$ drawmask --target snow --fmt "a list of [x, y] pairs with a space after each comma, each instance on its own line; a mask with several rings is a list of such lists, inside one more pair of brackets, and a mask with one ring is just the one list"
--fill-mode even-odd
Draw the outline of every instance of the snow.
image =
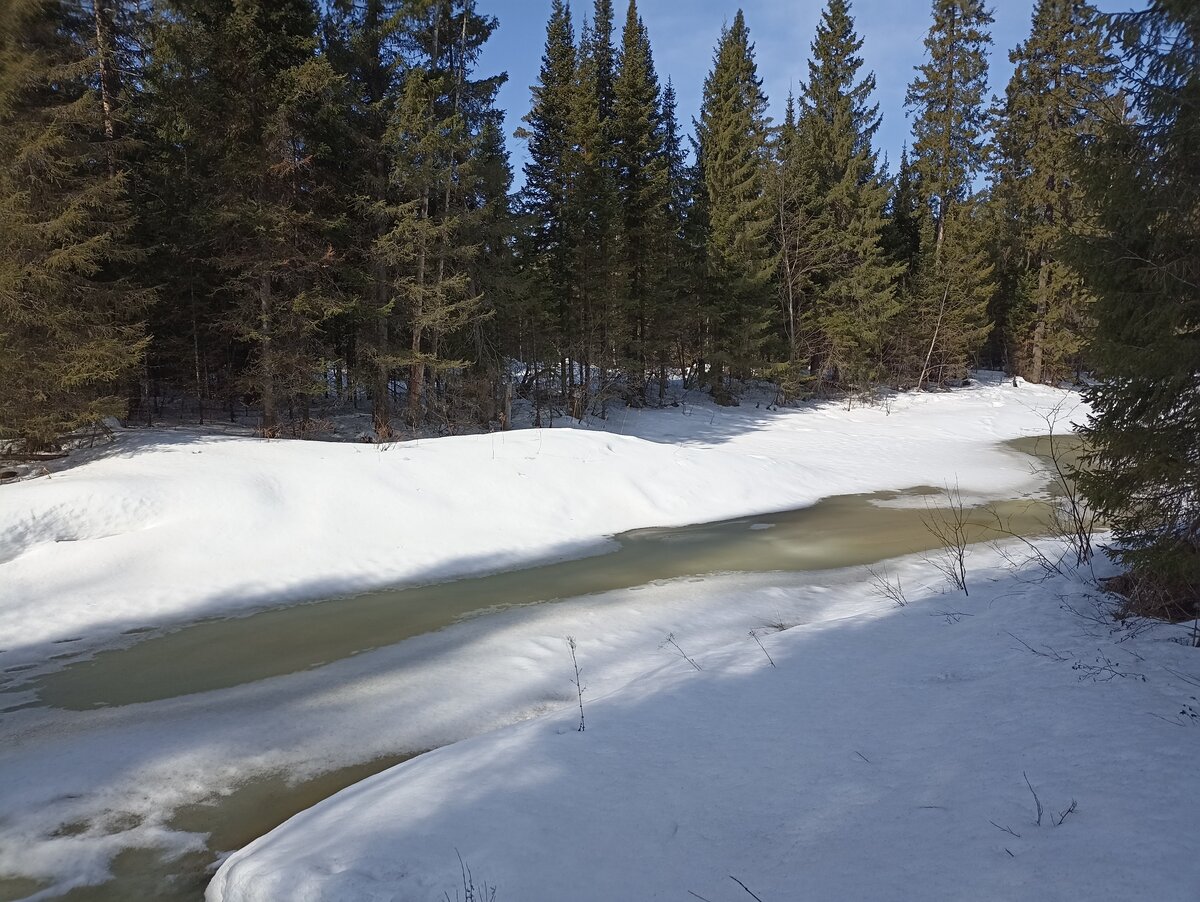
[[664, 410], [620, 410], [609, 420], [552, 428], [374, 445], [259, 440], [174, 430], [128, 433], [87, 463], [54, 475], [0, 487], [0, 669], [46, 661], [56, 639], [82, 639], [76, 650], [111, 640], [125, 632], [392, 585], [417, 584], [602, 551], [608, 535], [639, 527], [681, 525], [807, 505], [828, 495], [944, 484], [952, 473], [966, 494], [1010, 494], [1038, 487], [1026, 458], [996, 447], [1004, 439], [1046, 433], [1045, 417], [1057, 412], [1064, 424], [1082, 415], [1076, 395], [993, 377], [950, 395], [901, 395], [884, 406], [847, 408], [836, 402], [781, 409], [686, 404]]
[[[586, 732], [577, 732], [574, 701], [547, 715], [428, 753], [343, 791], [231, 856], [208, 888], [208, 902], [441, 899], [461, 893], [460, 853], [478, 887], [495, 887], [501, 900], [748, 899], [733, 877], [762, 899], [1195, 900], [1200, 868], [1194, 847], [1197, 789], [1195, 707], [1197, 655], [1170, 626], [1118, 632], [1063, 608], [1056, 595], [1083, 611], [1099, 601], [1079, 576], [1047, 575], [1033, 564], [1015, 569], [994, 551], [972, 551], [972, 595], [946, 592], [927, 563], [908, 559], [892, 566], [915, 591], [904, 609], [873, 601], [864, 581], [836, 585], [819, 620], [761, 637], [775, 667], [753, 642], [731, 630], [716, 646], [682, 633], [679, 642], [703, 670], [669, 655], [621, 687], [585, 693]], [[584, 637], [578, 647], [585, 674], [609, 653]], [[735, 581], [723, 587], [731, 607], [743, 600]], [[570, 673], [564, 645], [557, 663], [564, 684]], [[1045, 809], [1038, 826], [1034, 791]]]
[[[502, 611], [300, 673], [163, 701], [74, 713], [36, 706], [0, 713], [0, 877], [23, 875], [57, 885], [35, 898], [104, 879], [121, 849], [152, 848], [178, 855], [203, 843], [171, 821], [174, 809], [228, 794], [269, 773], [301, 780], [358, 761], [437, 749], [342, 792], [228, 858], [209, 890], [210, 901], [452, 899], [461, 886], [457, 853], [505, 899], [748, 898], [730, 873], [769, 902], [787, 898], [1193, 898], [1200, 866], [1182, 843], [1195, 832], [1194, 702], [1196, 657], [1167, 626], [1130, 638], [1060, 609], [1059, 594], [1088, 610], [1087, 585], [1076, 578], [1012, 572], [991, 550], [971, 551], [971, 598], [946, 594], [934, 570], [917, 558], [892, 562], [915, 603], [899, 611], [872, 594], [862, 571], [717, 575]], [[267, 441], [176, 430], [128, 433], [92, 460], [46, 478], [0, 486], [0, 661], [14, 703], [27, 701], [19, 679], [60, 665], [54, 657], [133, 641], [122, 633], [395, 584], [418, 583], [606, 550], [611, 533], [793, 508], [829, 495], [958, 482], [965, 496], [1006, 497], [1040, 489], [1027, 459], [997, 445], [1084, 416], [1073, 393], [990, 378], [952, 394], [903, 395], [875, 408], [822, 403], [781, 410], [690, 405], [659, 411], [621, 411], [606, 423], [370, 446]], [[1035, 828], [1023, 771], [1054, 813], [1079, 800], [1061, 827]], [[580, 734], [566, 635], [578, 638], [588, 729]], [[1100, 659], [1146, 675], [1095, 682], [1072, 664]], [[759, 634], [776, 668], [746, 633], [780, 621], [792, 629]], [[695, 671], [662, 642], [671, 633], [704, 670]], [[1049, 658], [1030, 654], [1009, 633], [1058, 651]]]

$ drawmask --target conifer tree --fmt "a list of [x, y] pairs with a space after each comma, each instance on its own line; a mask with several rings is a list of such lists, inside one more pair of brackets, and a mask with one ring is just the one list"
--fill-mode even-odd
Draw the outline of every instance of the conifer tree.
[[1004, 311], [1008, 346], [1013, 350], [1013, 370], [1033, 382], [1065, 380], [1081, 364], [1080, 355], [1086, 336], [1089, 298], [1079, 276], [1061, 262], [1056, 248], [1072, 228], [1079, 214], [1078, 182], [1071, 170], [1075, 148], [1096, 130], [1097, 117], [1111, 101], [1108, 88], [1114, 66], [1091, 5], [1076, 0], [1039, 0], [1034, 10], [1030, 37], [1009, 55], [1015, 67], [1007, 89], [998, 136], [997, 194], [1015, 233], [1015, 245], [1011, 250], [1013, 296]]
[[[622, 305], [630, 326], [629, 370], [634, 383], [630, 388], [631, 399], [643, 404], [646, 399], [645, 378], [652, 365], [662, 370], [665, 352], [662, 335], [666, 319], [667, 262], [676, 229], [671, 224], [670, 160], [665, 142], [668, 136], [661, 120], [660, 90], [647, 31], [638, 14], [635, 0], [630, 0], [614, 87], [614, 128], [619, 200], [621, 209]], [[678, 153], [678, 135], [672, 137]]]
[[898, 372], [909, 377], [918, 388], [928, 385], [940, 386], [966, 378], [970, 358], [985, 338], [990, 328], [987, 311], [996, 288], [984, 208], [978, 199], [954, 205], [943, 225], [944, 241], [939, 252], [930, 222], [926, 219], [920, 257], [904, 313], [905, 327], [899, 331], [897, 350], [907, 354], [895, 362]]
[[891, 258], [904, 266], [901, 277], [902, 293], [909, 277], [914, 272], [920, 249], [921, 221], [925, 211], [920, 201], [917, 178], [906, 145], [902, 150], [901, 160], [893, 184], [887, 212], [887, 222], [884, 232], [884, 244]]
[[708, 313], [714, 338], [710, 381], [719, 400], [728, 398], [721, 381], [723, 367], [728, 364], [731, 375], [746, 376], [763, 358], [770, 327], [769, 286], [775, 262], [770, 243], [773, 214], [766, 184], [768, 126], [766, 105], [744, 16], [740, 9], [730, 27], [724, 28], [714, 56], [713, 67], [705, 81], [698, 131], [699, 154], [704, 178], [707, 273], [712, 293]]
[[[986, 47], [992, 42], [987, 28], [993, 21], [982, 0], [933, 0], [933, 22], [924, 43], [930, 59], [921, 66], [906, 95], [906, 105], [915, 113], [913, 165], [922, 202], [929, 207], [923, 227], [915, 277], [910, 277], [911, 295], [905, 300], [909, 313], [896, 344], [915, 356], [896, 363], [900, 382], [912, 381], [923, 388], [931, 378], [938, 387], [965, 375], [969, 357], [986, 333], [986, 307], [994, 290], [992, 266], [979, 241], [980, 212], [973, 208], [973, 184], [988, 159], [986, 92], [987, 70]], [[952, 232], [963, 244], [953, 249], [945, 246]]]
[[831, 247], [836, 241], [833, 231], [832, 212], [825, 204], [824, 192], [818, 178], [816, 159], [803, 139], [796, 116], [795, 97], [789, 93], [785, 108], [785, 117], [776, 140], [775, 163], [772, 173], [773, 228], [778, 258], [777, 283], [789, 358], [779, 379], [785, 395], [794, 396], [823, 369], [828, 347], [820, 326], [817, 293], [818, 280], [827, 272], [831, 262]]
[[463, 368], [467, 362], [446, 353], [449, 338], [483, 311], [482, 300], [471, 277], [482, 211], [474, 192], [479, 137], [491, 117], [491, 105], [504, 76], [471, 79], [480, 50], [496, 26], [495, 19], [476, 15], [472, 0], [439, 0], [417, 6], [406, 29], [414, 47], [405, 73], [403, 94], [392, 117], [386, 138], [391, 166], [390, 180], [398, 189], [400, 204], [392, 211], [393, 227], [377, 242], [376, 251], [394, 270], [397, 305], [404, 313], [410, 339], [402, 361], [408, 368], [408, 422], [415, 427], [424, 421], [427, 407], [426, 382], [442, 373]]
[[[530, 337], [528, 345], [523, 348], [525, 360], [557, 363], [565, 386], [568, 348], [572, 341], [571, 311], [572, 232], [568, 197], [573, 185], [571, 136], [577, 51], [570, 9], [564, 0], [553, 0], [537, 84], [532, 87], [532, 107], [523, 120], [526, 126], [516, 133], [528, 141], [529, 158], [524, 167], [525, 184], [521, 196], [521, 210], [525, 224], [521, 240], [523, 261], [535, 298], [527, 313]], [[540, 405], [534, 416], [540, 425]]]
[[471, 370], [475, 377], [477, 416], [481, 423], [498, 423], [505, 429], [511, 424], [511, 410], [505, 406], [510, 387], [505, 351], [519, 347], [522, 306], [529, 294], [528, 287], [520, 277], [513, 241], [515, 226], [511, 195], [513, 174], [503, 129], [503, 112], [493, 109], [482, 123], [475, 142], [470, 207], [475, 212], [470, 233], [478, 248], [470, 260], [469, 270], [474, 292], [482, 298], [482, 311], [471, 324], [470, 335]]
[[665, 214], [666, 259], [664, 265], [660, 299], [659, 328], [658, 402], [663, 403], [666, 397], [668, 368], [674, 362], [683, 374], [687, 369], [687, 356], [699, 331], [697, 306], [692, 288], [696, 273], [704, 271], [688, 239], [691, 191], [690, 173], [678, 119], [676, 92], [669, 77], [662, 93], [660, 114], [668, 205]]
[[179, 99], [170, 128], [183, 143], [182, 153], [199, 169], [192, 218], [197, 231], [188, 250], [216, 274], [212, 315], [224, 337], [244, 349], [232, 387], [255, 393], [262, 410], [262, 432], [274, 435], [285, 407], [293, 419], [306, 420], [310, 399], [325, 389], [323, 326], [341, 307], [327, 288], [334, 269], [329, 238], [338, 214], [322, 172], [335, 151], [325, 140], [343, 112], [340, 82], [325, 59], [316, 55], [316, 11], [309, 0], [170, 0], [156, 27], [155, 56], [161, 58], [155, 89]]
[[1092, 451], [1091, 466], [1078, 475], [1082, 489], [1115, 533], [1114, 554], [1131, 568], [1132, 609], [1141, 613], [1187, 619], [1200, 613], [1200, 318], [1200, 82], [1200, 7], [1188, 0], [1153, 0], [1145, 11], [1112, 17], [1109, 30], [1124, 52], [1131, 114], [1106, 116], [1097, 140], [1084, 145], [1076, 171], [1095, 221], [1084, 225], [1071, 245], [1071, 262], [1084, 274], [1095, 299], [1096, 331], [1089, 354], [1102, 378], [1085, 391], [1092, 411], [1084, 434]]
[[6, 399], [0, 407], [0, 438], [15, 440], [26, 452], [48, 449], [65, 432], [122, 412], [117, 387], [138, 363], [145, 346], [140, 319], [153, 294], [137, 286], [128, 273], [141, 254], [130, 238], [133, 222], [127, 173], [117, 164], [119, 135], [115, 127], [115, 78], [108, 78], [108, 108], [98, 84], [111, 49], [97, 43], [95, 20], [75, 5], [51, 0], [14, 0], [0, 9], [0, 376]]
[[967, 198], [987, 159], [987, 48], [992, 42], [987, 28], [994, 21], [983, 0], [933, 0], [933, 22], [924, 43], [929, 60], [918, 67], [918, 77], [908, 86], [905, 104], [915, 114], [913, 156], [923, 195], [932, 204], [935, 241], [939, 250], [944, 239], [945, 224], [954, 205]]
[[[568, 198], [568, 212], [573, 232], [571, 267], [574, 345], [570, 354], [577, 362], [579, 373], [564, 369], [563, 396], [570, 399], [575, 413], [580, 413], [590, 388], [592, 366], [597, 367], [603, 411], [619, 377], [620, 349], [629, 337], [619, 287], [620, 215], [615, 127], [615, 50], [613, 44], [613, 12], [611, 0], [595, 0], [593, 20], [582, 29], [575, 73], [570, 133], [572, 182]], [[574, 390], [578, 384], [583, 396]]]
[[353, 201], [353, 212], [341, 246], [340, 280], [345, 291], [355, 298], [354, 317], [357, 328], [350, 328], [344, 353], [361, 367], [371, 394], [374, 431], [377, 437], [386, 438], [391, 434], [391, 399], [393, 374], [403, 362], [394, 290], [395, 274], [377, 244], [394, 223], [390, 211], [399, 203], [385, 136], [401, 95], [405, 47], [404, 14], [408, 0], [335, 0], [325, 23], [324, 52], [347, 86], [345, 105], [347, 140], [337, 187]]
[[862, 39], [857, 35], [846, 0], [828, 0], [812, 44], [808, 80], [802, 92], [796, 138], [796, 152], [808, 161], [805, 176], [811, 180], [822, 229], [808, 237], [820, 262], [810, 314], [816, 334], [813, 374], [819, 381], [827, 371], [836, 383], [863, 384], [879, 378], [887, 321], [895, 313], [894, 284], [900, 269], [887, 260], [881, 243], [889, 188], [879, 176], [872, 140], [879, 125], [878, 106], [870, 101], [876, 82], [871, 72], [860, 79]]

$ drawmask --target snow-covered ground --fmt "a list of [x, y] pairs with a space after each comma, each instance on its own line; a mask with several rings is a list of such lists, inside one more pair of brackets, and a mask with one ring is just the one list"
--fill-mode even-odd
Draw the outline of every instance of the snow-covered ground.
[[[274, 772], [302, 779], [346, 764], [447, 746], [349, 789], [231, 858], [209, 891], [214, 901], [439, 899], [462, 892], [456, 852], [506, 900], [748, 897], [731, 874], [768, 902], [796, 898], [1194, 898], [1200, 864], [1181, 847], [1195, 831], [1195, 707], [1197, 658], [1167, 626], [1130, 639], [1060, 609], [1059, 594], [1088, 610], [1085, 584], [1063, 577], [1037, 583], [981, 548], [971, 552], [971, 598], [945, 594], [932, 567], [916, 558], [893, 563], [915, 603], [899, 611], [873, 595], [861, 571], [712, 576], [501, 612], [287, 677], [163, 701], [76, 713], [32, 706], [0, 714], [0, 876], [26, 876], [64, 887], [102, 880], [113, 855], [130, 846], [181, 851], [201, 843], [171, 824], [171, 811]], [[399, 583], [416, 583], [604, 550], [606, 535], [631, 528], [682, 524], [800, 506], [827, 495], [959, 482], [965, 494], [1005, 497], [1039, 488], [1027, 459], [997, 445], [1084, 416], [1072, 394], [991, 378], [953, 394], [900, 396], [886, 407], [716, 408], [710, 405], [616, 413], [607, 423], [375, 446], [258, 441], [175, 430], [126, 434], [94, 460], [42, 479], [0, 487], [0, 665], [14, 681], [61, 663], [54, 656], [133, 640], [122, 632]], [[589, 729], [576, 734], [567, 635], [578, 637]], [[761, 637], [777, 668], [746, 633], [771, 621], [796, 627]], [[670, 632], [703, 671], [659, 647]], [[1047, 807], [1038, 829], [1023, 770]], [[1105, 678], [1104, 660], [1146, 676]], [[1075, 798], [1079, 806], [1058, 828], [1047, 823]], [[1056, 653], [1034, 656], [1005, 631]], [[8, 697], [23, 704], [30, 693], [14, 684]]]
[[886, 406], [854, 408], [832, 403], [777, 410], [688, 405], [662, 410], [627, 410], [580, 426], [422, 440], [385, 446], [287, 441], [206, 435], [182, 429], [124, 434], [94, 460], [48, 477], [0, 486], [0, 669], [46, 660], [58, 639], [80, 639], [76, 651], [131, 630], [389, 585], [426, 582], [603, 550], [605, 535], [639, 527], [679, 525], [802, 506], [828, 495], [960, 482], [964, 491], [1003, 495], [1038, 486], [1026, 459], [997, 447], [1001, 440], [1046, 432], [1044, 417], [1057, 409], [1064, 422], [1083, 417], [1076, 395], [1023, 383], [1019, 388], [986, 373], [982, 384], [948, 394], [901, 395]]
[[[907, 608], [873, 601], [866, 581], [836, 586], [820, 620], [761, 637], [765, 651], [743, 633], [713, 647], [684, 634], [677, 641], [695, 663], [667, 655], [624, 687], [585, 694], [586, 732], [578, 732], [575, 706], [429, 753], [354, 786], [299, 815], [228, 859], [208, 889], [208, 902], [330, 902], [463, 898], [462, 855], [479, 899], [596, 902], [623, 899], [767, 900], [1132, 900], [1195, 902], [1199, 880], [1196, 749], [1200, 743], [1200, 651], [1180, 644], [1187, 631], [1159, 625], [1135, 636], [1081, 616], [1097, 611], [1095, 592], [1077, 577], [1048, 576], [1035, 565], [1015, 569], [993, 550], [972, 552], [970, 598], [944, 590], [927, 564], [912, 560], [892, 564], [910, 590]], [[600, 626], [599, 650], [585, 633], [578, 647], [584, 673], [611, 654]], [[557, 669], [565, 685], [573, 671], [561, 644]], [[726, 587], [730, 607], [743, 603], [735, 583]]]

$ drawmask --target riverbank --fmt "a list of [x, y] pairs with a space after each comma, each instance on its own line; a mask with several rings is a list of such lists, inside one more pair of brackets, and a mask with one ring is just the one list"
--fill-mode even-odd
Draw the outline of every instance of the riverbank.
[[[502, 900], [744, 899], [1078, 900], [1190, 902], [1200, 881], [1200, 861], [1194, 854], [1199, 667], [1183, 629], [1160, 624], [1121, 628], [1103, 618], [1104, 600], [1083, 574], [1057, 574], [980, 547], [969, 555], [969, 597], [949, 589], [929, 563], [909, 557], [888, 566], [907, 588], [908, 606], [889, 605], [864, 577], [831, 587], [819, 620], [753, 638], [731, 630], [718, 645], [682, 631], [654, 665], [616, 691], [584, 692], [585, 732], [572, 696], [542, 717], [426, 754], [363, 782], [312, 808], [228, 859], [209, 888], [208, 902], [253, 902], [463, 898], [463, 859], [478, 898]], [[595, 661], [606, 655], [603, 631], [576, 635], [585, 686]], [[546, 661], [569, 692], [573, 670], [562, 640]], [[731, 608], [749, 598], [736, 584], [725, 587]]]
[[[857, 588], [861, 571], [722, 576], [637, 586], [549, 606], [519, 607], [344, 658], [315, 656], [301, 671], [207, 691], [140, 689], [138, 668], [128, 675], [141, 702], [63, 710], [37, 697], [42, 673], [87, 659], [98, 648], [129, 644], [190, 621], [405, 581], [419, 582], [610, 549], [606, 535], [627, 528], [665, 526], [801, 505], [842, 491], [875, 491], [958, 482], [965, 494], [1012, 498], [1041, 490], [1034, 461], [999, 444], [1014, 437], [1043, 434], [1056, 410], [1062, 422], [1082, 417], [1075, 394], [987, 378], [961, 392], [895, 397], [887, 407], [810, 406], [783, 411], [695, 406], [618, 414], [597, 428], [554, 429], [414, 442], [385, 447], [261, 441], [171, 432], [126, 434], [94, 460], [53, 476], [1, 488], [0, 618], [5, 682], [0, 725], [0, 900], [74, 889], [73, 902], [130, 898], [196, 900], [212, 863], [252, 838], [221, 818], [253, 801], [260, 826], [292, 815], [291, 798], [275, 801], [269, 793], [350, 768], [374, 767], [568, 707], [574, 691], [564, 677], [564, 635], [579, 637], [591, 699], [613, 692], [662, 666], [667, 634], [686, 638], [689, 651], [716, 649], [765, 625], [833, 622], [879, 611], [880, 601]], [[247, 656], [271, 655], [266, 641], [251, 644]]]
[[618, 410], [607, 420], [554, 428], [414, 441], [383, 446], [235, 438], [181, 430], [124, 432], [91, 460], [47, 477], [0, 487], [0, 670], [44, 664], [53, 654], [82, 652], [136, 631], [388, 586], [424, 583], [602, 552], [608, 535], [636, 528], [706, 522], [765, 511], [798, 508], [828, 496], [959, 482], [965, 494], [1011, 496], [1040, 488], [1027, 459], [998, 447], [1001, 441], [1045, 433], [1050, 415], [1064, 432], [1085, 413], [1076, 394], [981, 374], [980, 381], [952, 393], [900, 395], [879, 406], [852, 408], [831, 401], [775, 410], [750, 401], [735, 409], [703, 403], [656, 410]]

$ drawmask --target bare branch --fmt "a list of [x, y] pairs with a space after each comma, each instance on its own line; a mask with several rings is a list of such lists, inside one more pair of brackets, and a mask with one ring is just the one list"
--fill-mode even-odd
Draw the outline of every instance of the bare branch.
[[1035, 803], [1037, 816], [1036, 825], [1041, 827], [1044, 811], [1043, 806], [1036, 792], [1032, 786], [1026, 773], [1023, 770], [1023, 776], [1029, 790], [1033, 796]]

